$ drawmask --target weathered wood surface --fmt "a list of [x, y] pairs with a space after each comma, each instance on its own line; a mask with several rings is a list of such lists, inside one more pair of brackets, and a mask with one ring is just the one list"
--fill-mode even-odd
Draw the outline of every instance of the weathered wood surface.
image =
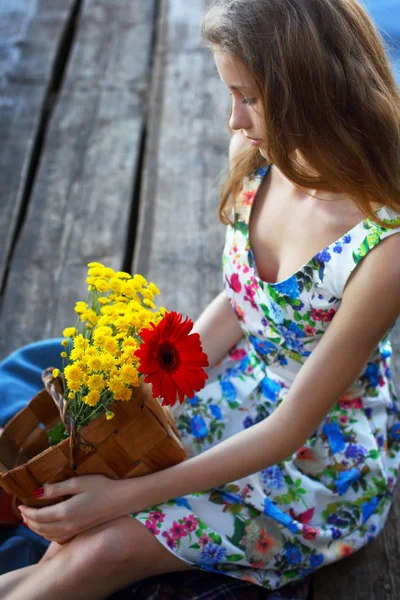
[[83, 2], [74, 45], [64, 83], [47, 132], [46, 141], [24, 224], [12, 260], [2, 305], [0, 327], [0, 355], [4, 356], [15, 348], [33, 340], [60, 335], [63, 327], [74, 322], [73, 307], [76, 301], [86, 297], [87, 287], [85, 277], [88, 261], [98, 260], [116, 268], [122, 268], [128, 241], [128, 232], [145, 119], [155, 12], [155, 0], [121, 0], [111, 3], [107, 0], [87, 0]]
[[0, 223], [0, 289], [3, 285], [8, 259], [19, 224], [20, 215], [29, 191], [31, 172], [37, 157], [42, 125], [51, 97], [52, 86], [55, 81], [57, 71], [61, 66], [59, 53], [76, 12], [77, 0], [15, 0], [8, 2], [0, 2], [0, 129], [1, 133], [0, 156], [0, 194], [1, 200]]
[[224, 227], [218, 223], [217, 213], [221, 173], [227, 168], [229, 137], [227, 123], [229, 112], [229, 95], [220, 80], [210, 53], [201, 45], [199, 25], [207, 4], [206, 0], [171, 0], [161, 3], [158, 40], [153, 73], [148, 129], [140, 210], [139, 233], [134, 254], [133, 271], [145, 274], [161, 288], [161, 303], [171, 309], [180, 311], [195, 319], [201, 311], [222, 288], [221, 257], [223, 247]]

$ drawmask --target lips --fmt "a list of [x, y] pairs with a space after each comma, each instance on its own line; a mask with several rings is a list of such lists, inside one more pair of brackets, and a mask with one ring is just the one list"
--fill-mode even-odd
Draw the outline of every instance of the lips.
[[261, 145], [263, 142], [264, 141], [260, 139], [256, 139], [248, 137], [247, 138], [250, 144], [257, 147]]

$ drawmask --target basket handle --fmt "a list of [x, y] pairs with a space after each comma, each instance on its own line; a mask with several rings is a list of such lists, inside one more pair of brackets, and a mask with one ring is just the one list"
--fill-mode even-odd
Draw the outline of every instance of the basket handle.
[[54, 378], [52, 372], [53, 374], [54, 367], [49, 367], [42, 372], [42, 380], [46, 390], [53, 400], [57, 407], [60, 413], [61, 419], [70, 436], [70, 447], [69, 460], [71, 469], [75, 469], [75, 447], [78, 451], [82, 445], [85, 451], [89, 451], [93, 450], [92, 446], [83, 439], [78, 432], [76, 422], [72, 415], [68, 411], [68, 404], [63, 395], [63, 384], [60, 377]]

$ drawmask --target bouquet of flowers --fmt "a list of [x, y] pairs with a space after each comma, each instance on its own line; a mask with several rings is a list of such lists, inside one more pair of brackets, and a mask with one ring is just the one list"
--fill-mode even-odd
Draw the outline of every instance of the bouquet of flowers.
[[[153, 299], [160, 292], [154, 283], [148, 283], [144, 277], [114, 270], [99, 263], [89, 263], [87, 299], [76, 303], [77, 323], [63, 331], [62, 370], [50, 367], [43, 372], [44, 390], [6, 425], [0, 437], [0, 484], [9, 492], [14, 492], [27, 504], [39, 505], [30, 496], [30, 492], [44, 483], [63, 479], [82, 473], [102, 473], [111, 477], [131, 477], [159, 469], [184, 459], [185, 455], [169, 407], [203, 388], [207, 376], [203, 368], [208, 366], [207, 356], [202, 350], [199, 335], [191, 332], [193, 325], [192, 321], [175, 312], [167, 312], [165, 308], [157, 309]], [[50, 460], [52, 447], [57, 451], [57, 465], [52, 473]], [[13, 442], [7, 443], [14, 436]]]

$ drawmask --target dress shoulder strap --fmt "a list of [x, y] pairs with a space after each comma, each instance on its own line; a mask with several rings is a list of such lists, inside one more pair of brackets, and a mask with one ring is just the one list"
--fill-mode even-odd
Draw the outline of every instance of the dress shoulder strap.
[[[367, 218], [359, 226], [355, 228], [349, 244], [344, 247], [340, 254], [336, 255], [336, 261], [332, 261], [330, 272], [332, 291], [337, 298], [342, 298], [346, 284], [350, 276], [365, 256], [371, 251], [384, 239], [395, 234], [400, 233], [400, 214], [384, 205], [378, 212], [379, 216], [383, 221], [397, 226], [393, 228], [384, 227]], [[327, 275], [329, 279], [329, 273]]]

